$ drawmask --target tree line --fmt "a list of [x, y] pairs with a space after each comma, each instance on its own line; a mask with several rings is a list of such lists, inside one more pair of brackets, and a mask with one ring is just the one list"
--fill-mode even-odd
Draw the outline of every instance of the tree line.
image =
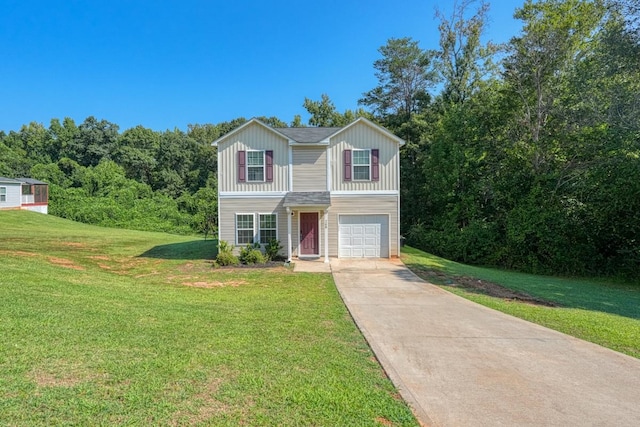
[[[309, 114], [309, 126], [342, 126], [362, 115], [383, 125], [407, 141], [401, 152], [401, 230], [411, 245], [454, 260], [541, 273], [640, 277], [640, 0], [527, 0], [513, 15], [523, 23], [522, 32], [503, 46], [484, 41], [490, 5], [474, 0], [460, 0], [449, 14], [437, 10], [439, 41], [436, 49], [422, 49], [412, 37], [394, 38], [379, 48], [380, 57], [373, 65], [379, 85], [361, 95], [359, 110], [338, 112], [327, 94], [316, 101], [305, 98], [303, 106]], [[209, 143], [247, 121], [243, 118], [217, 124], [189, 125], [187, 130], [158, 132], [140, 126], [120, 132], [116, 124], [90, 117], [78, 126], [70, 119], [53, 119], [48, 128], [35, 122], [7, 134], [0, 131], [0, 176], [29, 176], [51, 182], [52, 214], [95, 224], [186, 233], [216, 230], [216, 153]], [[288, 124], [275, 117], [261, 119], [275, 127], [304, 126], [299, 115]]]

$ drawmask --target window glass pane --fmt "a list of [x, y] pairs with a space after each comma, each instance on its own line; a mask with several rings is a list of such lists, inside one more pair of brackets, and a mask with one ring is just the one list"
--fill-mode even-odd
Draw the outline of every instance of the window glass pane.
[[354, 166], [353, 171], [354, 180], [369, 180], [369, 166]]
[[252, 166], [262, 166], [264, 163], [264, 151], [248, 151], [247, 154], [247, 165]]
[[356, 165], [369, 165], [370, 163], [370, 151], [368, 150], [353, 150], [353, 164]]
[[240, 229], [253, 229], [253, 215], [237, 215], [237, 227]]
[[238, 230], [238, 244], [245, 244], [252, 243], [253, 241], [253, 231], [251, 230]]
[[272, 240], [277, 239], [276, 226], [276, 214], [265, 214], [260, 216], [260, 244], [268, 244]]
[[264, 167], [260, 166], [256, 167], [257, 166], [249, 166], [248, 169], [248, 181], [264, 181]]

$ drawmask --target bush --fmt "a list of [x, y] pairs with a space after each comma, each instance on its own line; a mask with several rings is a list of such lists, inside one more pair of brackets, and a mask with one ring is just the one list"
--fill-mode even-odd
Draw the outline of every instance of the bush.
[[234, 255], [230, 252], [219, 252], [217, 256], [216, 257], [216, 261], [218, 265], [223, 266], [235, 266], [239, 264], [239, 258]]
[[266, 246], [265, 244], [265, 255], [267, 259], [267, 260], [271, 261], [275, 260], [279, 256], [279, 252], [282, 248], [280, 241], [276, 239], [272, 239]]
[[247, 244], [247, 246], [241, 249], [239, 257], [239, 261], [244, 264], [250, 265], [255, 264], [264, 264], [267, 260], [260, 250], [260, 243], [255, 243], [253, 244]]
[[219, 243], [219, 250], [216, 259], [217, 264], [221, 266], [234, 266], [239, 264], [239, 258], [232, 254], [233, 246], [227, 242], [222, 240]]

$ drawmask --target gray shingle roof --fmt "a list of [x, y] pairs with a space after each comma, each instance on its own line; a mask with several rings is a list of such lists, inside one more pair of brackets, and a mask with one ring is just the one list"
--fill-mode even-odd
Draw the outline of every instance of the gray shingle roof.
[[47, 185], [48, 183], [36, 180], [31, 178], [27, 178], [21, 177], [22, 178], [17, 178], [18, 181], [23, 182], [29, 184], [42, 184]]
[[331, 206], [330, 192], [290, 192], [285, 195], [284, 204], [285, 207], [310, 206]]
[[11, 178], [3, 177], [0, 176], [0, 182], [4, 183], [13, 184], [19, 184], [21, 181], [16, 180]]
[[317, 143], [325, 139], [342, 128], [338, 127], [300, 127], [298, 128], [276, 128], [274, 129], [291, 139], [299, 143]]

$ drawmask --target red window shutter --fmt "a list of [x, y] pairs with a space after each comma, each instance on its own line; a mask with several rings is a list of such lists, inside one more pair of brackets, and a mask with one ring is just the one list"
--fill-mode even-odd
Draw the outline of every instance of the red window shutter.
[[351, 181], [351, 174], [352, 170], [351, 165], [351, 150], [344, 150], [343, 152], [344, 176], [344, 181]]
[[267, 150], [269, 151], [265, 151], [266, 173], [266, 181], [269, 182], [273, 182], [273, 151], [271, 150]]
[[372, 172], [371, 170], [372, 177], [372, 181], [379, 181], [379, 150], [377, 149], [373, 149], [371, 150], [372, 162]]
[[246, 152], [244, 151], [238, 151], [238, 181], [241, 182], [245, 182], [246, 180]]

